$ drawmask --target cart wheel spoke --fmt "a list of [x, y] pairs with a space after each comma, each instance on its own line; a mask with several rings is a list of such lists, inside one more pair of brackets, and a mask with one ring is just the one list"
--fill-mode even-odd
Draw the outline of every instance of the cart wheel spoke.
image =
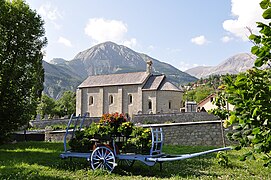
[[105, 159], [109, 159], [107, 158], [111, 157], [110, 153], [108, 153], [105, 157]]
[[99, 162], [94, 162], [93, 165], [95, 165], [99, 164]]
[[90, 160], [91, 159], [90, 163], [93, 170], [95, 170], [99, 168], [103, 170], [108, 170], [106, 171], [112, 172], [114, 168], [116, 165], [115, 160], [115, 156], [112, 150], [104, 146], [99, 146], [101, 147], [97, 147], [92, 153], [91, 156]]
[[109, 157], [105, 160], [109, 161], [107, 160], [116, 159], [113, 157]]
[[107, 162], [106, 165], [110, 172], [111, 171], [112, 171], [114, 166], [110, 166]]
[[103, 157], [102, 156], [101, 152], [99, 151], [94, 152], [96, 153], [99, 158]]

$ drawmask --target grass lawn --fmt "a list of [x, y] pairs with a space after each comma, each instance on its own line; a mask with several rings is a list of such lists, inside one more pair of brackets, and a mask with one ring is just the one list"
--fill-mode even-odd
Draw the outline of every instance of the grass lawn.
[[[130, 168], [117, 166], [111, 174], [101, 171], [93, 171], [91, 170], [87, 161], [83, 159], [63, 160], [59, 158], [59, 154], [63, 151], [63, 143], [35, 142], [21, 142], [23, 143], [9, 144], [0, 146], [0, 179], [18, 179], [22, 180], [27, 179], [108, 179], [157, 179], [161, 178], [174, 179], [271, 179], [271, 168], [264, 168], [262, 161], [250, 161], [242, 162], [238, 160], [245, 150], [239, 151], [231, 151], [227, 152], [229, 159], [229, 167], [224, 167], [218, 164], [215, 153], [181, 161], [163, 163], [163, 170], [160, 171], [159, 163], [152, 167], [147, 166], [138, 161]], [[179, 154], [196, 152], [211, 149], [210, 147], [194, 147], [172, 146], [164, 146], [164, 152], [170, 154]]]

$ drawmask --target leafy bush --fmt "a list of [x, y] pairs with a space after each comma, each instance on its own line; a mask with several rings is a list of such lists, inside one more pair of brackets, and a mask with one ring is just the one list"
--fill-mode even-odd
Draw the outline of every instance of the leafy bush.
[[222, 93], [219, 93], [224, 96], [219, 96], [216, 102], [220, 103], [221, 107], [225, 106], [226, 101], [235, 106], [234, 111], [228, 111], [224, 108], [219, 108], [216, 112], [222, 119], [226, 119], [224, 125], [226, 128], [232, 125], [235, 132], [228, 135], [231, 139], [239, 142], [239, 146], [235, 147], [237, 151], [243, 147], [250, 146], [252, 147], [251, 151], [244, 154], [242, 160], [252, 160], [257, 158], [256, 154], [264, 154], [265, 167], [271, 164], [271, 108], [270, 104], [271, 100], [270, 96], [271, 92], [271, 72], [270, 68], [264, 68], [270, 66], [271, 48], [271, 29], [270, 25], [271, 15], [271, 4], [270, 0], [262, 0], [260, 5], [264, 12], [263, 12], [262, 17], [270, 24], [265, 24], [261, 22], [257, 22], [257, 26], [260, 30], [259, 35], [251, 34], [248, 38], [255, 44], [251, 49], [251, 53], [257, 56], [257, 57], [254, 63], [255, 67], [237, 75], [234, 79], [229, 76], [225, 76], [225, 82]]
[[133, 129], [133, 130], [130, 137], [124, 145], [124, 149], [126, 152], [130, 152], [134, 151], [135, 153], [139, 153], [144, 154], [149, 153], [149, 151], [151, 147], [151, 132], [149, 128], [137, 127], [135, 126]]
[[93, 122], [90, 127], [84, 130], [80, 131], [76, 131], [74, 138], [69, 141], [69, 145], [73, 151], [82, 152], [87, 152], [93, 149], [94, 141], [91, 139], [96, 139], [101, 142], [105, 142], [111, 145], [113, 138], [122, 137], [128, 141], [126, 142], [122, 142], [119, 148], [127, 148], [123, 151], [132, 151], [141, 153], [148, 152], [151, 146], [151, 134], [150, 129], [145, 129], [141, 127], [137, 127], [131, 122], [127, 121], [126, 117], [122, 114], [116, 113], [111, 114], [104, 114], [98, 123]]

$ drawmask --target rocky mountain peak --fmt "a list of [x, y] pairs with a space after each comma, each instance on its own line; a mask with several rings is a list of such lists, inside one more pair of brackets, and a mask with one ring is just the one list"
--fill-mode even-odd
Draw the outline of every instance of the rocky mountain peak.
[[65, 59], [61, 58], [54, 58], [50, 61], [51, 64], [55, 64], [55, 65], [59, 64], [63, 64], [67, 61]]
[[[125, 73], [133, 72], [146, 71], [146, 61], [152, 60], [153, 64], [153, 72], [161, 74], [165, 74], [170, 80], [172, 82], [177, 85], [183, 84], [197, 80], [196, 78], [188, 74], [181, 71], [174, 67], [169, 64], [161, 62], [158, 60], [154, 59], [149, 56], [138, 53], [127, 47], [111, 42], [104, 42], [81, 52], [80, 52], [70, 61], [53, 60], [54, 64], [50, 64], [50, 66], [45, 66], [45, 86], [44, 91], [52, 97], [58, 97], [60, 93], [66, 90], [71, 90], [76, 88], [87, 76], [104, 74]], [[65, 63], [58, 64], [63, 61]]]
[[206, 67], [202, 66], [189, 69], [185, 71], [187, 73], [198, 78], [203, 78], [207, 77], [211, 75], [215, 75], [229, 74], [237, 74], [237, 73], [246, 71], [246, 70], [251, 68], [254, 66], [254, 62], [256, 58], [255, 56], [249, 53], [241, 53], [237, 54], [228, 58], [216, 66], [210, 66]]

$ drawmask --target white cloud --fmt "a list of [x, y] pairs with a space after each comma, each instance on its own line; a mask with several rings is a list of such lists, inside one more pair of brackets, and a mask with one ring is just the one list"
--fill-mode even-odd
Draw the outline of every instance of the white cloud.
[[127, 40], [123, 42], [123, 45], [128, 47], [131, 48], [135, 47], [137, 44], [137, 40], [134, 38], [129, 39], [131, 40]]
[[248, 40], [248, 37], [250, 34], [247, 28], [245, 27], [249, 27], [252, 31], [253, 33], [257, 33], [256, 21], [257, 22], [261, 21], [262, 22], [264, 21], [262, 17], [263, 10], [261, 9], [259, 4], [261, 0], [231, 0], [231, 11], [233, 18], [234, 19], [230, 19], [223, 22], [223, 28], [227, 31], [231, 32], [232, 33], [236, 36], [241, 38], [244, 40]]
[[46, 4], [41, 5], [38, 10], [37, 12], [44, 18], [46, 22], [50, 22], [56, 29], [60, 29], [61, 27], [62, 26], [58, 23], [57, 22], [58, 20], [63, 18], [63, 16], [61, 12], [59, 11], [57, 7], [53, 7], [50, 3], [46, 3]]
[[195, 37], [191, 39], [191, 42], [197, 45], [203, 45], [208, 43], [209, 41], [204, 37], [206, 36], [201, 35], [196, 37]]
[[58, 19], [62, 18], [62, 14], [59, 11], [57, 7], [54, 7], [49, 3], [45, 4], [44, 4], [38, 9], [38, 13], [42, 16], [45, 17], [50, 20], [53, 21], [57, 20]]
[[185, 71], [191, 68], [199, 66], [198, 64], [193, 64], [187, 63], [183, 61], [180, 61], [178, 66], [181, 71]]
[[88, 35], [91, 39], [95, 41], [95, 43], [101, 43], [107, 41], [112, 41], [116, 43], [122, 44], [131, 48], [137, 45], [137, 40], [134, 38], [127, 38], [125, 37], [128, 31], [128, 27], [127, 24], [123, 23], [122, 21], [114, 20], [109, 20], [101, 18], [90, 18], [84, 30], [86, 35]]
[[232, 40], [233, 40], [233, 38], [228, 36], [225, 36], [221, 38], [221, 41], [224, 43], [226, 43]]
[[64, 45], [68, 47], [72, 47], [72, 45], [70, 41], [70, 40], [67, 39], [63, 37], [59, 37], [59, 38], [57, 42]]

